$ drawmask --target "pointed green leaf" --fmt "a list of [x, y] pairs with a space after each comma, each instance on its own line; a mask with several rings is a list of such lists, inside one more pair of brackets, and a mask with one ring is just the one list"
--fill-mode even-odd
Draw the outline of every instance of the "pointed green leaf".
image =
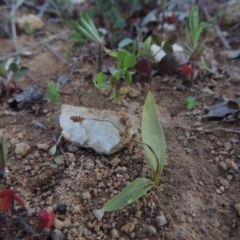
[[69, 27], [79, 33], [80, 33], [79, 28], [79, 23], [72, 21], [68, 21], [67, 24]]
[[167, 54], [172, 53], [173, 50], [172, 47], [177, 41], [178, 37], [177, 34], [174, 33], [169, 36], [168, 37], [166, 41], [163, 46], [163, 49]]
[[172, 46], [177, 42], [178, 36], [176, 33], [172, 33], [174, 34], [169, 35], [165, 43], [166, 44], [168, 44]]
[[0, 65], [0, 75], [1, 77], [6, 79], [7, 77], [7, 75], [4, 62], [1, 62]]
[[0, 169], [2, 164], [3, 165], [4, 165], [7, 159], [7, 145], [6, 140], [3, 136], [0, 140]]
[[81, 35], [83, 34], [78, 33], [74, 33], [70, 35], [69, 38], [70, 39], [77, 41], [84, 42], [85, 40], [85, 38]]
[[153, 43], [160, 47], [162, 47], [162, 43], [161, 38], [158, 34], [154, 33], [153, 33], [151, 37], [152, 37], [152, 39]]
[[118, 47], [118, 48], [122, 48], [126, 46], [131, 43], [132, 43], [132, 39], [130, 38], [125, 38], [119, 42]]
[[126, 206], [139, 199], [140, 198], [155, 185], [153, 183], [150, 179], [144, 178], [137, 178], [125, 188], [117, 195], [106, 203], [103, 208], [103, 211], [111, 211], [124, 208]]
[[124, 63], [124, 68], [129, 68], [133, 67], [136, 63], [137, 61], [136, 57], [132, 54], [130, 54], [124, 57], [123, 65]]
[[142, 125], [141, 129], [142, 133], [142, 142], [143, 142], [149, 145], [155, 153], [156, 154], [158, 163], [157, 163], [154, 155], [150, 149], [145, 145], [143, 146], [145, 154], [147, 158], [149, 164], [153, 172], [156, 172], [158, 166], [159, 166], [159, 170], [162, 171], [164, 165], [165, 159], [165, 140], [164, 135], [159, 118], [156, 104], [153, 96], [151, 92], [149, 92], [145, 101], [145, 102], [142, 114]]

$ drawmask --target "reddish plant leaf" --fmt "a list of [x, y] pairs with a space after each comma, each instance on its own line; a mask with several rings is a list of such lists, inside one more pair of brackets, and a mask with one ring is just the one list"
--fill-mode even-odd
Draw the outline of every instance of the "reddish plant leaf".
[[176, 22], [176, 18], [175, 14], [171, 14], [173, 15], [165, 16], [164, 18], [164, 22], [170, 24], [174, 24]]
[[139, 60], [134, 67], [134, 69], [141, 73], [149, 75], [151, 75], [152, 71], [152, 70], [149, 63], [148, 59], [144, 58], [143, 58]]
[[194, 70], [190, 65], [186, 64], [184, 66], [183, 64], [182, 70], [182, 74], [188, 76], [186, 75], [191, 75], [194, 71]]
[[227, 107], [230, 109], [235, 110], [239, 110], [239, 106], [237, 102], [235, 101], [229, 100], [227, 103]]
[[24, 207], [25, 205], [23, 200], [18, 196], [17, 195], [17, 191], [9, 189], [5, 189], [0, 192], [0, 198], [2, 198], [2, 200], [0, 204], [0, 210], [3, 211], [7, 211], [11, 206], [14, 202], [15, 199], [20, 205]]
[[38, 223], [38, 227], [41, 231], [42, 230], [45, 228], [51, 228], [54, 223], [55, 219], [55, 215], [53, 211], [49, 212], [48, 212], [44, 210], [40, 210], [39, 212], [40, 218]]

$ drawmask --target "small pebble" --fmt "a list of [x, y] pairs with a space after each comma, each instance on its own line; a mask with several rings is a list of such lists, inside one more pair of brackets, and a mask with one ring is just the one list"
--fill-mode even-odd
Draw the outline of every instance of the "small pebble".
[[234, 206], [238, 213], [239, 216], [240, 214], [240, 203], [235, 204]]
[[51, 239], [54, 240], [63, 240], [65, 238], [63, 234], [60, 230], [56, 229], [51, 233]]
[[65, 204], [59, 204], [56, 209], [57, 212], [61, 214], [65, 214], [67, 210], [67, 205]]
[[57, 219], [55, 219], [54, 226], [56, 229], [61, 230], [64, 228], [64, 224], [61, 220]]
[[147, 231], [149, 235], [156, 235], [157, 233], [157, 231], [155, 227], [151, 225], [147, 225], [149, 226], [146, 226], [146, 231]]
[[125, 232], [126, 233], [131, 233], [135, 228], [137, 221], [137, 219], [134, 219], [132, 222], [128, 223], [121, 227], [121, 231]]
[[89, 192], [84, 192], [82, 195], [82, 196], [84, 200], [88, 200], [92, 197], [91, 196]]
[[25, 156], [29, 153], [30, 153], [31, 149], [31, 147], [27, 144], [25, 142], [21, 142], [21, 143], [16, 144], [15, 151], [16, 154], [18, 159], [20, 159]]
[[164, 215], [163, 214], [158, 216], [155, 218], [155, 220], [159, 228], [167, 224], [167, 221]]
[[112, 236], [116, 238], [119, 238], [119, 234], [117, 230], [116, 230], [114, 227], [111, 231]]

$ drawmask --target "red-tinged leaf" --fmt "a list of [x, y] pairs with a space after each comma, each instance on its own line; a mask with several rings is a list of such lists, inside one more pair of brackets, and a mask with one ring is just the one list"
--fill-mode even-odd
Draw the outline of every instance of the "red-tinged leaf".
[[11, 206], [13, 202], [13, 198], [10, 196], [5, 196], [1, 202], [0, 205], [0, 210], [3, 211], [7, 211]]
[[134, 67], [134, 69], [141, 73], [149, 75], [151, 75], [152, 71], [151, 67], [150, 66], [149, 62], [146, 58], [142, 58], [144, 59], [139, 60]]
[[40, 210], [39, 213], [40, 217], [38, 225], [38, 228], [41, 230], [45, 228], [51, 228], [54, 223], [55, 219], [55, 215], [53, 211], [49, 212], [48, 212], [44, 210]]
[[239, 110], [239, 104], [235, 101], [229, 100], [227, 103], [227, 107], [230, 109], [235, 110]]
[[165, 16], [164, 21], [166, 23], [170, 24], [174, 24], [176, 22], [176, 18], [175, 14], [171, 14], [173, 15]]
[[188, 76], [186, 75], [191, 75], [194, 71], [194, 69], [190, 66], [188, 64], [184, 64], [186, 65], [183, 65], [182, 70], [182, 74]]
[[15, 195], [16, 193], [17, 195], [17, 191], [9, 189], [5, 189], [1, 191], [0, 194], [0, 198], [5, 198], [3, 197], [9, 196], [14, 197]]
[[17, 195], [17, 191], [9, 189], [5, 189], [0, 192], [0, 198], [3, 198], [0, 204], [0, 209], [1, 211], [5, 211], [9, 209], [14, 202], [15, 199], [20, 205], [24, 207], [25, 205], [23, 200], [18, 196]]
[[22, 200], [19, 196], [15, 195], [14, 199], [23, 207], [25, 206], [25, 204], [23, 200], [23, 198]]

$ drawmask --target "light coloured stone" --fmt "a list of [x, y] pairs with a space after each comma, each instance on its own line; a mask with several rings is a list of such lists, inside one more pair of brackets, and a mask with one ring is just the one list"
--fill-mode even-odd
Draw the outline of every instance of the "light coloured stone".
[[82, 147], [93, 148], [97, 153], [104, 154], [111, 154], [123, 148], [130, 140], [124, 136], [124, 133], [131, 137], [137, 130], [136, 126], [131, 116], [128, 114], [121, 112], [117, 112], [105, 110], [101, 111], [93, 109], [81, 107], [76, 107], [68, 105], [63, 105], [61, 111], [60, 120], [60, 125], [62, 128], [62, 134], [64, 137], [72, 142], [79, 143]]
[[16, 143], [15, 152], [17, 156], [17, 158], [21, 159], [23, 157], [27, 155], [31, 150], [30, 146], [24, 142], [21, 142], [17, 144]]

